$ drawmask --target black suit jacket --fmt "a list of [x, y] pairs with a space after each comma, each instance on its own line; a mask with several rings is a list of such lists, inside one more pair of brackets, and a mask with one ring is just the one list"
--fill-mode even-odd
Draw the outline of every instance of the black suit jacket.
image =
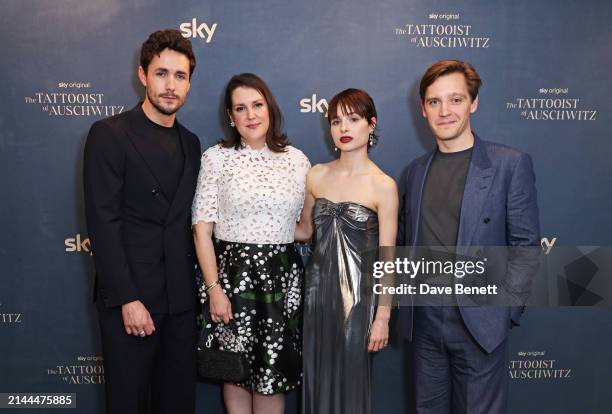
[[167, 172], [168, 164], [167, 156], [159, 144], [146, 135], [151, 126], [139, 103], [133, 110], [93, 123], [87, 138], [84, 159], [84, 183], [85, 205], [88, 232], [92, 246], [96, 273], [94, 291], [99, 306], [114, 307], [136, 300], [142, 301], [149, 311], [155, 313], [176, 313], [195, 308], [197, 294], [194, 271], [195, 257], [190, 218], [190, 210], [199, 171], [200, 145], [199, 138], [177, 122], [184, 155], [184, 168], [174, 198], [170, 198], [172, 182]]

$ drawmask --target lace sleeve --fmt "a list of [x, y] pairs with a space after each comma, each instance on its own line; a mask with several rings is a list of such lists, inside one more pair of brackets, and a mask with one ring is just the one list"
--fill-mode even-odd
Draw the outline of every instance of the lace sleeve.
[[217, 147], [213, 147], [204, 152], [201, 159], [201, 164], [197, 182], [196, 191], [193, 201], [192, 208], [192, 226], [201, 221], [209, 223], [218, 221], [218, 185], [219, 177], [221, 172], [217, 155]]
[[305, 198], [306, 190], [306, 177], [311, 165], [308, 159], [304, 154], [300, 152], [301, 157], [298, 159], [296, 168], [297, 174], [297, 178], [298, 186], [300, 193], [300, 206], [296, 218], [296, 222], [300, 220]]

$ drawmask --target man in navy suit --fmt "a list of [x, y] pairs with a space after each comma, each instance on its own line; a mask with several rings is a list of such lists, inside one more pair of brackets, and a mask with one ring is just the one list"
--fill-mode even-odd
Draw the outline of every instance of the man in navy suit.
[[[420, 91], [422, 111], [436, 140], [436, 149], [412, 162], [403, 177], [398, 245], [421, 246], [435, 246], [460, 254], [476, 251], [478, 256], [482, 251], [477, 246], [506, 246], [510, 249], [526, 246], [539, 246], [539, 218], [534, 173], [529, 155], [503, 145], [481, 140], [470, 128], [470, 117], [478, 108], [478, 91], [482, 82], [475, 69], [468, 63], [455, 60], [435, 62], [421, 78]], [[505, 306], [468, 306], [464, 298], [454, 295], [435, 299], [426, 306], [403, 306], [400, 312], [403, 334], [412, 341], [415, 396], [418, 413], [479, 413], [494, 414], [507, 412], [507, 335], [510, 328], [518, 323], [523, 308]], [[533, 260], [522, 262], [506, 251], [495, 265], [503, 267], [505, 292], [509, 297], [527, 290], [534, 267]]]

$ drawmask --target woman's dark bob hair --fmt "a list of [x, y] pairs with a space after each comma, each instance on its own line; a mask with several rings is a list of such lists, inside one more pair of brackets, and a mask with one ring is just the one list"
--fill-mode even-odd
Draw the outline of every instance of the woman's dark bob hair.
[[[351, 88], [344, 90], [333, 97], [329, 103], [328, 110], [328, 116], [327, 120], [330, 125], [333, 120], [338, 117], [338, 110], [346, 114], [354, 113], [365, 119], [371, 127], [372, 125], [373, 127], [372, 118], [377, 118], [377, 112], [373, 100], [369, 94], [361, 89]], [[369, 149], [375, 146], [378, 140], [378, 135], [372, 132], [372, 145], [368, 144], [368, 149]]]
[[[282, 132], [282, 126], [283, 120], [281, 111], [276, 101], [269, 88], [263, 80], [256, 75], [251, 73], [244, 73], [232, 76], [226, 87], [224, 101], [228, 122], [230, 121], [229, 116], [232, 110], [232, 94], [235, 89], [241, 87], [256, 89], [264, 98], [268, 107], [269, 121], [269, 127], [266, 136], [266, 143], [269, 149], [274, 152], [282, 152], [286, 151], [285, 147], [289, 144], [286, 134]], [[242, 145], [241, 138], [236, 128], [232, 128], [232, 136], [221, 141], [221, 145], [226, 148], [231, 148], [240, 149]]]

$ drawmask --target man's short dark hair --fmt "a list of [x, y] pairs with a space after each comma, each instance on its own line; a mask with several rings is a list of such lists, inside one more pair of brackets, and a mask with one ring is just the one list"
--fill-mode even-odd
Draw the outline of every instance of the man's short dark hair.
[[437, 62], [428, 68], [422, 77], [420, 84], [419, 91], [421, 99], [421, 102], [424, 102], [427, 88], [436, 81], [440, 77], [454, 73], [460, 73], [464, 75], [471, 100], [474, 101], [478, 95], [479, 88], [482, 84], [481, 79], [475, 69], [470, 63], [457, 60], [444, 60]]
[[159, 56], [163, 50], [168, 49], [175, 51], [184, 55], [189, 59], [190, 73], [190, 78], [194, 71], [196, 64], [195, 56], [193, 52], [191, 43], [188, 39], [184, 38], [178, 30], [171, 29], [157, 31], [151, 34], [147, 40], [142, 45], [140, 56], [140, 65], [146, 74], [149, 65], [155, 55]]

